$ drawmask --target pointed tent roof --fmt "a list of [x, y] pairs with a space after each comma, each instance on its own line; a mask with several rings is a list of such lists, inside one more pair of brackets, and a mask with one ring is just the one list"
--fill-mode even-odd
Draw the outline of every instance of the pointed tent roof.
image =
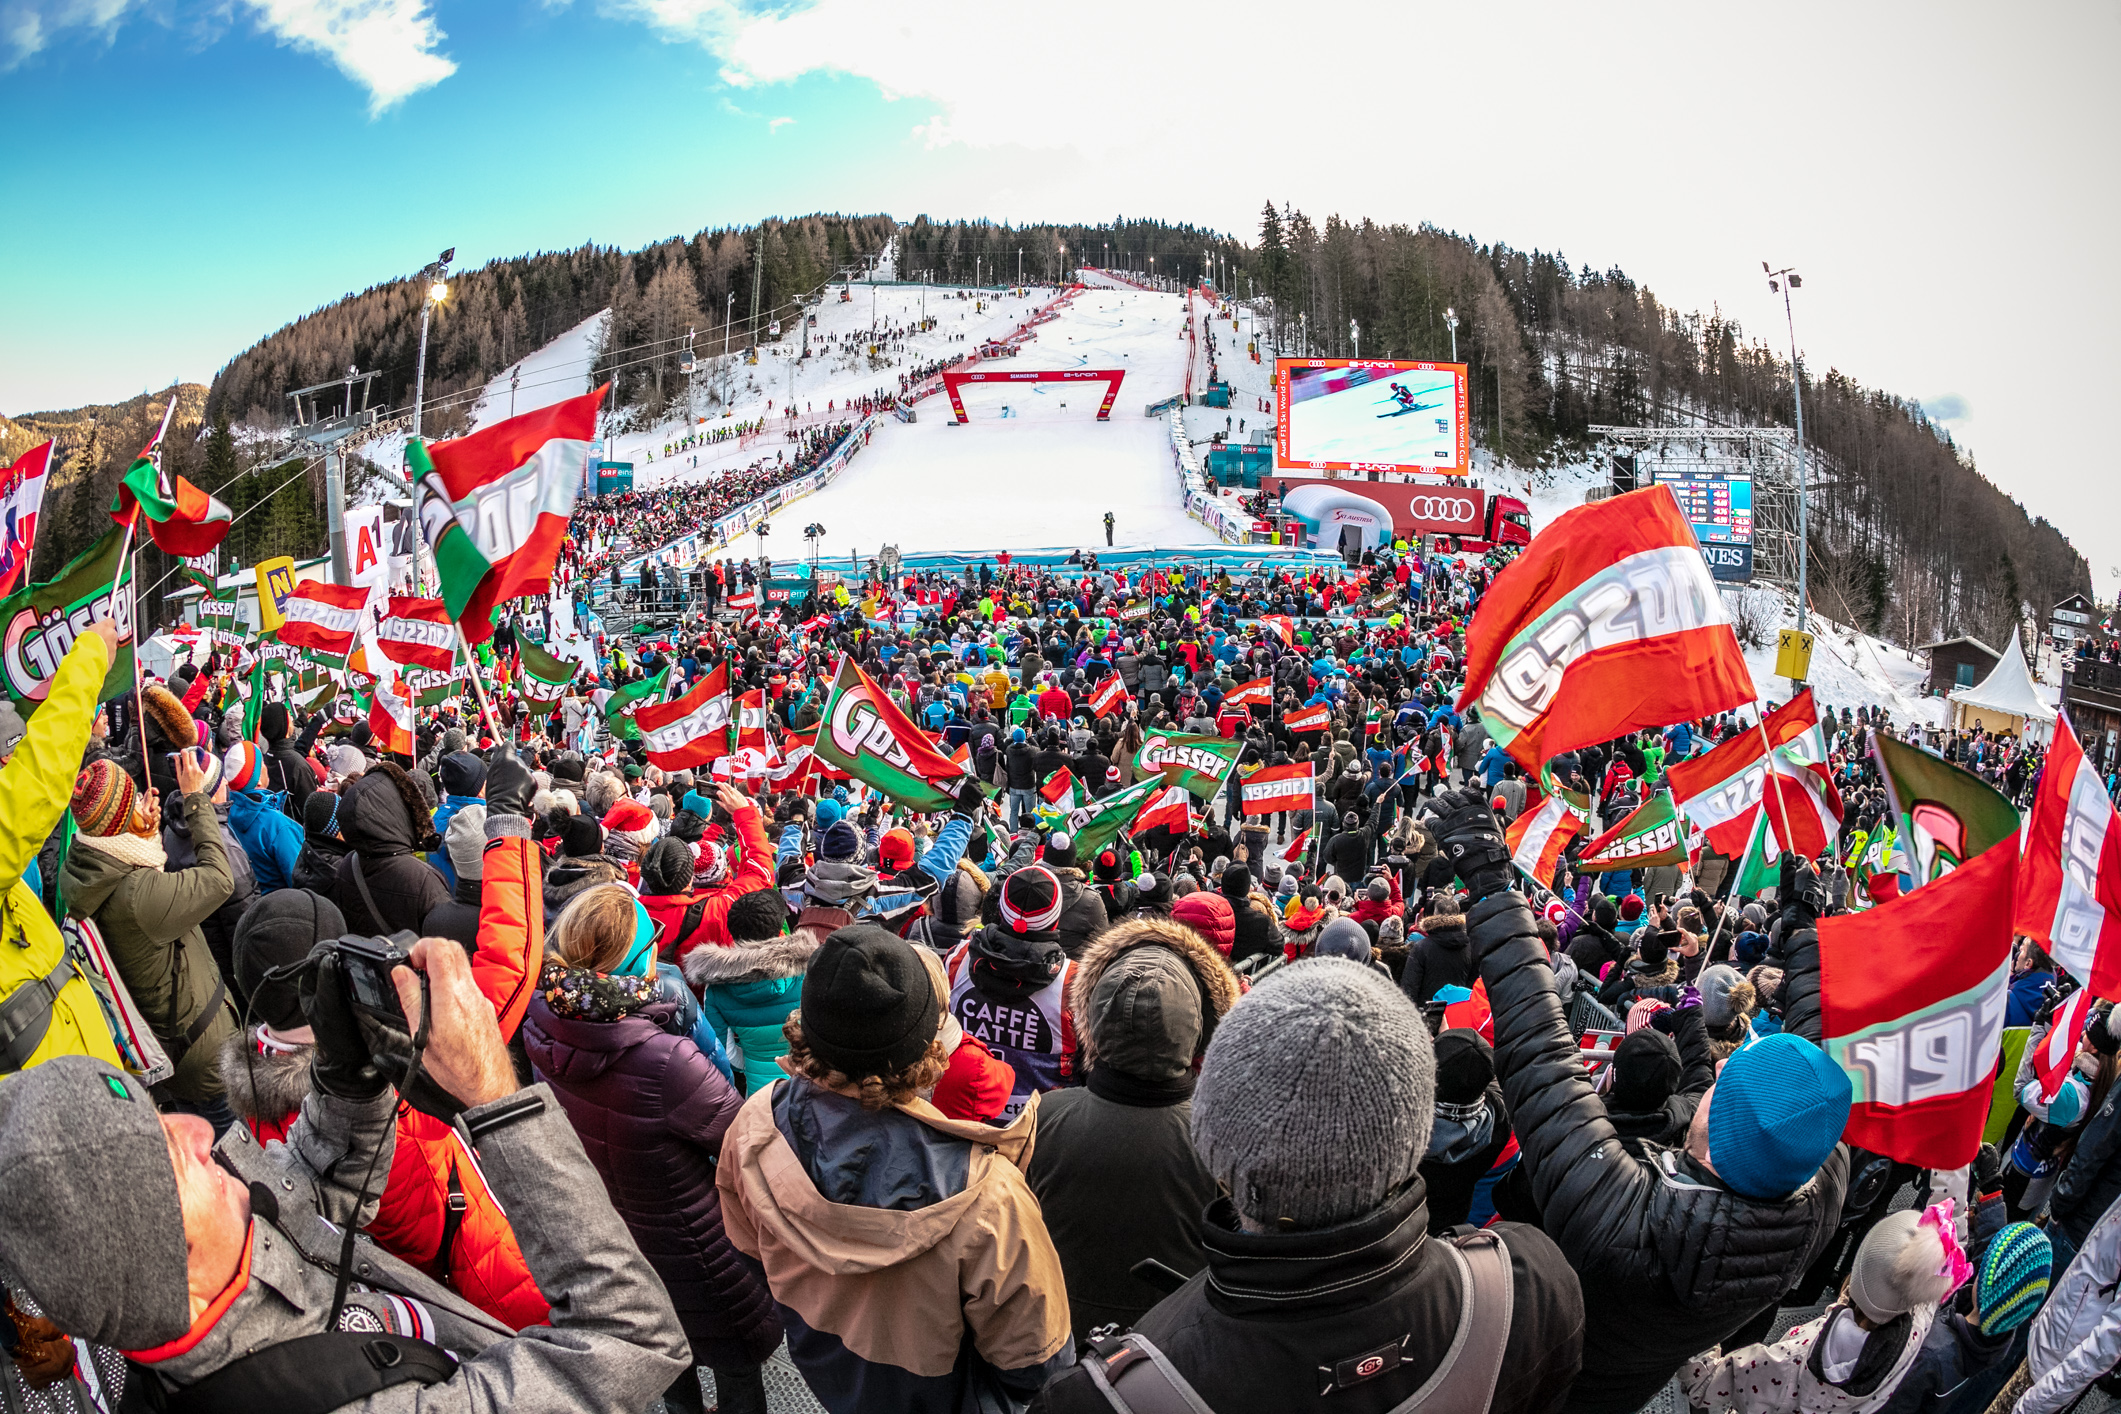
[[2005, 651], [1991, 672], [1978, 685], [1952, 692], [1949, 700], [1986, 710], [2017, 716], [2032, 722], [2052, 723], [2057, 713], [2041, 699], [2030, 676], [2017, 629], [2012, 637]]

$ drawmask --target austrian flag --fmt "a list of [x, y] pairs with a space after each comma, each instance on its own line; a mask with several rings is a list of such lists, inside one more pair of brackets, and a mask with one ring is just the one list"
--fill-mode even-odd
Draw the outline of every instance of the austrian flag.
[[448, 615], [462, 625], [468, 642], [484, 641], [493, 632], [492, 609], [498, 603], [526, 594], [546, 592], [595, 434], [596, 411], [606, 390], [600, 390], [502, 421], [463, 438], [429, 444], [412, 442], [406, 452], [413, 480], [419, 485], [421, 533], [434, 554]]
[[1089, 703], [1096, 717], [1102, 718], [1123, 707], [1129, 699], [1122, 677], [1116, 672], [1107, 675], [1090, 696]]
[[372, 691], [368, 722], [375, 742], [381, 749], [409, 757], [414, 754], [414, 716], [404, 682], [387, 683], [378, 680]]
[[1584, 819], [1561, 794], [1549, 794], [1536, 809], [1522, 815], [1506, 829], [1505, 839], [1511, 850], [1513, 862], [1525, 874], [1543, 887], [1551, 887], [1560, 858], [1567, 845], [1584, 827]]
[[388, 612], [378, 628], [375, 637], [383, 656], [397, 663], [441, 671], [449, 671], [455, 660], [456, 633], [441, 599], [391, 596], [388, 601]]
[[2084, 990], [2102, 998], [2121, 998], [2121, 826], [2097, 768], [2088, 760], [2065, 715], [2059, 719], [2030, 815], [2016, 887], [2015, 931], [2036, 940], [2074, 976], [2087, 980]]
[[1241, 783], [1243, 815], [1270, 815], [1292, 810], [1303, 811], [1315, 809], [1313, 766], [1308, 760], [1284, 766], [1269, 767], [1256, 771]]
[[1271, 679], [1259, 678], [1247, 682], [1231, 690], [1223, 699], [1225, 705], [1234, 707], [1269, 706], [1273, 700], [1273, 685]]
[[281, 644], [309, 649], [331, 658], [345, 659], [353, 649], [369, 593], [367, 586], [339, 586], [320, 581], [303, 581], [283, 603], [285, 620], [277, 632]]
[[1284, 724], [1291, 732], [1302, 733], [1327, 730], [1331, 724], [1332, 710], [1329, 704], [1320, 703], [1287, 714], [1284, 718]]
[[693, 688], [672, 702], [641, 706], [634, 712], [634, 722], [641, 733], [650, 763], [664, 770], [681, 770], [706, 765], [730, 753], [731, 703], [727, 664], [718, 665]]

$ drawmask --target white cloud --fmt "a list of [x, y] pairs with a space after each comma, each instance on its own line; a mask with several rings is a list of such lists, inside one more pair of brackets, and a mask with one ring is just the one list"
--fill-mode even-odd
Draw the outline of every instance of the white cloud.
[[413, 94], [437, 84], [457, 71], [454, 61], [434, 51], [444, 38], [425, 0], [247, 0], [266, 28], [284, 42], [329, 60], [338, 70], [370, 92], [370, 116], [377, 115]]
[[768, 124], [769, 133], [776, 133], [782, 126], [796, 123], [798, 119], [788, 116], [772, 118]]
[[40, 51], [61, 31], [80, 28], [92, 31], [107, 42], [115, 33], [122, 16], [131, 8], [134, 0], [0, 0], [0, 72], [11, 68]]

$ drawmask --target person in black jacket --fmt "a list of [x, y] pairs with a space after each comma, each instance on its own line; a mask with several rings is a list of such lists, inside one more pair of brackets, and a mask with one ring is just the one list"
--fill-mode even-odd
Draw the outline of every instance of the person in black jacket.
[[1323, 874], [1336, 874], [1347, 880], [1360, 880], [1367, 868], [1371, 844], [1369, 832], [1363, 829], [1360, 815], [1349, 811], [1342, 818], [1342, 829], [1326, 843], [1323, 853]]
[[1699, 1005], [1660, 1009], [1647, 1026], [1625, 1037], [1615, 1053], [1611, 1086], [1606, 1097], [1607, 1114], [1624, 1145], [1636, 1158], [1654, 1162], [1654, 1149], [1683, 1145], [1700, 1100], [1714, 1081], [1714, 1066]]
[[1618, 920], [1617, 906], [1612, 898], [1601, 894], [1592, 901], [1589, 920], [1575, 933], [1567, 951], [1582, 974], [1595, 985], [1603, 980], [1602, 971], [1608, 963], [1624, 965], [1632, 954], [1629, 944], [1615, 933]]
[[1437, 1072], [1436, 1119], [1420, 1170], [1429, 1192], [1429, 1231], [1434, 1235], [1468, 1222], [1475, 1189], [1501, 1156], [1511, 1137], [1507, 1108], [1500, 1083], [1495, 1076], [1492, 1047], [1475, 1029], [1453, 1028], [1439, 1033], [1435, 1042]]
[[1509, 852], [1493, 814], [1476, 794], [1452, 793], [1439, 798], [1440, 838], [1475, 902], [1467, 913], [1471, 948], [1492, 1005], [1499, 1072], [1545, 1229], [1565, 1252], [1584, 1284], [1587, 1316], [1583, 1369], [1566, 1406], [1583, 1414], [1632, 1414], [1657, 1393], [1685, 1361], [1732, 1336], [1794, 1285], [1835, 1232], [1847, 1179], [1848, 1151], [1840, 1142], [1853, 1091], [1846, 1075], [1819, 1049], [1818, 954], [1812, 924], [1821, 890], [1808, 868], [1785, 878], [1783, 930], [1791, 993], [1785, 1031], [1734, 1055], [1698, 1104], [1683, 1148], [1655, 1148], [1647, 1161], [1629, 1154], [1584, 1070], [1528, 906], [1510, 886]]
[[1468, 948], [1467, 921], [1454, 897], [1447, 895], [1437, 903], [1440, 911], [1421, 918], [1417, 935], [1410, 941], [1408, 957], [1400, 979], [1402, 990], [1417, 1006], [1431, 1001], [1439, 989], [1446, 986], [1470, 987], [1478, 975]]
[[1229, 903], [1234, 916], [1233, 947], [1229, 958], [1233, 965], [1253, 956], [1269, 956], [1279, 951], [1279, 928], [1276, 920], [1264, 906], [1254, 900], [1255, 885], [1248, 864], [1234, 863], [1227, 866], [1219, 882], [1220, 891]]
[[[1423, 1017], [1377, 972], [1346, 959], [1322, 956], [1278, 969], [1229, 1010], [1208, 1046], [1193, 1098], [1192, 1144], [1225, 1193], [1210, 1205], [1199, 1226], [1207, 1267], [1135, 1323], [1208, 1408], [1220, 1412], [1332, 1409], [1338, 1414], [1385, 1414], [1407, 1401], [1447, 1363], [1471, 1358], [1453, 1343], [1467, 1319], [1467, 1350], [1498, 1334], [1502, 1351], [1461, 1372], [1477, 1385], [1457, 1407], [1485, 1407], [1493, 1414], [1539, 1414], [1559, 1408], [1580, 1366], [1583, 1295], [1554, 1241], [1536, 1229], [1506, 1222], [1457, 1242], [1428, 1236], [1427, 1187], [1418, 1170], [1435, 1119], [1436, 1053]], [[1108, 1414], [1111, 1407], [1080, 1364], [1051, 1381], [1030, 1406], [1047, 1414]], [[1468, 1263], [1506, 1256], [1511, 1299], [1506, 1333], [1497, 1308], [1467, 1299]]]
[[1039, 805], [1037, 791], [1042, 779], [1036, 772], [1037, 751], [1029, 742], [1024, 728], [1019, 726], [1012, 729], [1011, 740], [1003, 758], [1010, 810], [1009, 829], [1018, 830]]

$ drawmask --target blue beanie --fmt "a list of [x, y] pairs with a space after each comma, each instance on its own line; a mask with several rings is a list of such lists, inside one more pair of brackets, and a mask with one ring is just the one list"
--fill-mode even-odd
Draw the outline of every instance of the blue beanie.
[[841, 802], [827, 798], [818, 800], [815, 809], [816, 824], [821, 828], [828, 828], [837, 823], [843, 818], [847, 807]]
[[1023, 743], [1027, 738], [1026, 729], [1020, 725], [1013, 728], [1011, 732], [1011, 743]]
[[2027, 1222], [2017, 1222], [2000, 1229], [1983, 1254], [1975, 1281], [1976, 1326], [1990, 1336], [2011, 1332], [2030, 1319], [2044, 1304], [2051, 1279], [2052, 1253], [2050, 1237]]
[[839, 860], [856, 858], [861, 849], [861, 838], [856, 828], [842, 818], [834, 822], [823, 833], [819, 842], [818, 853], [821, 858]]
[[707, 797], [696, 791], [686, 791], [679, 806], [681, 810], [691, 812], [703, 820], [712, 819], [714, 803]]
[[1843, 1135], [1851, 1107], [1852, 1085], [1846, 1074], [1818, 1046], [1791, 1033], [1776, 1033], [1730, 1056], [1707, 1098], [1710, 1161], [1716, 1173], [1737, 1193], [1760, 1200], [1781, 1200], [1809, 1181]]
[[1746, 931], [1738, 934], [1733, 947], [1735, 961], [1740, 969], [1748, 971], [1766, 961], [1769, 938], [1760, 932]]

